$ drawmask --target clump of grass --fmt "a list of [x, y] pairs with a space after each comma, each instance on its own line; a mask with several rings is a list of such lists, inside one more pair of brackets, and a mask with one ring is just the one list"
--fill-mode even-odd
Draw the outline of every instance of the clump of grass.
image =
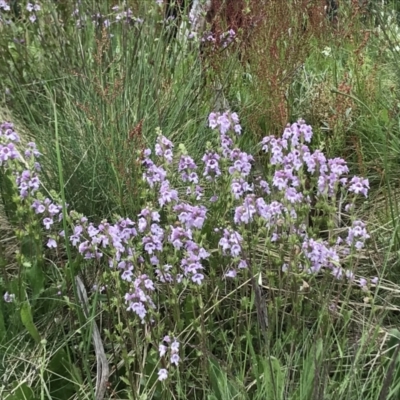
[[[132, 198], [135, 179], [135, 167], [132, 161], [148, 142], [154, 140], [156, 127], [160, 126], [166, 134], [178, 141], [183, 137], [193, 137], [191, 149], [202, 149], [207, 138], [201, 134], [206, 111], [204, 102], [209, 93], [203, 88], [201, 67], [195, 47], [185, 50], [175, 47], [165, 39], [169, 24], [163, 20], [161, 8], [141, 2], [136, 9], [137, 15], [128, 6], [112, 9], [105, 3], [94, 9], [90, 2], [81, 4], [72, 17], [59, 22], [59, 18], [64, 11], [47, 3], [29, 33], [29, 47], [25, 44], [13, 44], [11, 31], [2, 38], [2, 54], [8, 53], [11, 46], [17, 46], [18, 58], [13, 66], [7, 70], [8, 79], [7, 86], [11, 88], [12, 99], [9, 105], [17, 116], [28, 125], [40, 148], [46, 151], [46, 162], [50, 171], [55, 169], [56, 161], [54, 140], [47, 133], [53, 125], [51, 99], [55, 99], [57, 106], [62, 155], [66, 177], [65, 181], [68, 198], [75, 207], [88, 215], [136, 212], [137, 208]], [[47, 176], [48, 184], [54, 185], [53, 176]], [[53, 22], [50, 28], [45, 24], [46, 19]], [[20, 74], [27, 78], [22, 80]]]

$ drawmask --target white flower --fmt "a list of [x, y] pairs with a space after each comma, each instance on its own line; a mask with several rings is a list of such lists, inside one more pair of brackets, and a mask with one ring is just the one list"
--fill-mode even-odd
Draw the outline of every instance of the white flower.
[[327, 45], [321, 53], [326, 57], [330, 57], [331, 55], [332, 49], [329, 47]]
[[14, 301], [15, 299], [15, 294], [10, 294], [7, 292], [6, 292], [3, 297], [5, 302], [10, 303]]
[[166, 380], [168, 377], [168, 371], [165, 369], [160, 369], [158, 372], [158, 380], [161, 381]]

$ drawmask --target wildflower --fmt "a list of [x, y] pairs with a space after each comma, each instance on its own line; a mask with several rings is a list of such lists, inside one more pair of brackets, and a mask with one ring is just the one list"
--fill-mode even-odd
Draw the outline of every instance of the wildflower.
[[170, 188], [170, 184], [169, 181], [165, 180], [166, 181], [163, 181], [161, 185], [160, 192], [159, 203], [161, 207], [168, 203], [172, 202], [173, 201], [178, 201], [178, 194], [177, 190], [173, 189]]
[[366, 197], [367, 197], [369, 188], [369, 183], [368, 179], [363, 179], [359, 177], [353, 177], [350, 182], [349, 192], [353, 192], [356, 194], [362, 194]]
[[14, 301], [15, 299], [15, 294], [10, 294], [7, 292], [6, 292], [3, 297], [5, 302], [10, 303]]
[[231, 269], [231, 270], [228, 271], [225, 275], [225, 277], [231, 278], [235, 278], [237, 276], [237, 272], [236, 271]]
[[330, 47], [326, 46], [321, 52], [325, 57], [331, 57], [332, 49]]
[[174, 365], [178, 366], [180, 359], [179, 355], [177, 354], [172, 354], [170, 360], [171, 364], [176, 364]]
[[50, 237], [47, 243], [47, 247], [52, 248], [57, 248], [57, 241], [56, 243], [55, 239], [51, 238]]
[[166, 346], [162, 344], [160, 344], [159, 347], [159, 353], [160, 357], [163, 357], [167, 352], [167, 346]]
[[255, 206], [254, 203], [254, 199], [248, 195], [245, 199], [242, 205], [238, 207], [236, 207], [234, 217], [234, 222], [239, 225], [243, 223], [246, 224], [250, 223], [253, 219], [253, 218], [257, 211]]
[[0, 9], [3, 9], [5, 11], [10, 11], [10, 7], [8, 3], [4, 0], [0, 0]]
[[159, 381], [163, 381], [167, 379], [168, 377], [168, 371], [165, 369], [160, 369], [158, 372], [158, 379]]
[[4, 146], [0, 144], [0, 166], [4, 164], [9, 160], [13, 160], [19, 157], [19, 154], [15, 147], [13, 143], [9, 143], [5, 146]]
[[220, 156], [216, 153], [213, 151], [207, 151], [207, 152], [202, 158], [202, 160], [205, 164], [205, 170], [203, 174], [207, 179], [211, 180], [221, 175], [221, 171], [219, 167], [219, 162]]
[[352, 226], [348, 230], [348, 235], [346, 239], [346, 243], [350, 246], [354, 244], [355, 248], [358, 250], [363, 249], [365, 241], [371, 236], [367, 233], [365, 222], [364, 224], [362, 221], [354, 221]]
[[43, 224], [47, 230], [49, 230], [51, 226], [54, 222], [52, 218], [46, 217], [48, 218], [44, 218], [43, 223]]

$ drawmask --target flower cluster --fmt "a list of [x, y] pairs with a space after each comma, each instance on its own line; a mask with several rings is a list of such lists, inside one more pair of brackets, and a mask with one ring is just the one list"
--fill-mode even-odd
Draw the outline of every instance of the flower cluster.
[[15, 301], [15, 294], [11, 294], [7, 292], [6, 291], [3, 297], [3, 298], [6, 303], [10, 303]]
[[[219, 132], [219, 146], [209, 146], [198, 165], [181, 144], [176, 152], [173, 142], [159, 132], [153, 149], [144, 149], [142, 160], [142, 184], [146, 187], [146, 203], [134, 219], [117, 217], [111, 222], [104, 220], [97, 225], [72, 210], [65, 216], [71, 230], [67, 238], [86, 263], [105, 264], [113, 276], [119, 276], [126, 309], [143, 324], [153, 324], [157, 315], [157, 294], [165, 285], [173, 285], [178, 294], [207, 282], [212, 252], [209, 247], [215, 238], [223, 263], [219, 273], [221, 277], [235, 278], [250, 265], [248, 240], [250, 231], [258, 241], [260, 237], [274, 250], [296, 245], [299, 250], [294, 258], [282, 261], [282, 271], [315, 274], [327, 271], [337, 279], [346, 279], [364, 289], [378, 281], [356, 277], [355, 272], [345, 267], [348, 260], [364, 247], [369, 236], [363, 221], [353, 220], [345, 235], [332, 234], [327, 241], [308, 228], [304, 218], [313, 210], [315, 200], [324, 202], [337, 211], [337, 197], [339, 192], [345, 200], [345, 209], [352, 211], [357, 195], [368, 196], [369, 181], [359, 177], [348, 177], [349, 169], [342, 158], [327, 159], [320, 150], [313, 151], [308, 147], [313, 135], [312, 129], [301, 120], [286, 127], [281, 137], [266, 136], [260, 144], [268, 159], [267, 177], [257, 176], [254, 171], [254, 157], [235, 146], [235, 140], [242, 130], [237, 113], [229, 112], [211, 113], [208, 119], [210, 128]], [[6, 168], [13, 162], [21, 165], [12, 172], [21, 201], [29, 204], [34, 215], [40, 218], [49, 248], [57, 248], [66, 234], [58, 226], [63, 217], [62, 206], [53, 200], [39, 196], [40, 181], [38, 177], [40, 166], [36, 160], [40, 155], [34, 143], [29, 143], [22, 154], [15, 148], [20, 139], [9, 122], [0, 125], [0, 167]], [[169, 374], [166, 365], [179, 364], [179, 342], [167, 336], [159, 346], [159, 353], [164, 367], [158, 371], [159, 380], [166, 380]], [[224, 206], [229, 208], [210, 236], [205, 228], [214, 218], [211, 203], [220, 199], [215, 194], [222, 187], [228, 188], [223, 197]], [[204, 197], [212, 191], [213, 197]], [[179, 188], [173, 185], [179, 181]]]
[[232, 29], [231, 29], [227, 31], [222, 33], [218, 36], [211, 32], [204, 32], [201, 38], [202, 43], [203, 42], [210, 43], [214, 45], [219, 44], [222, 48], [226, 48], [227, 47], [236, 40], [236, 32]]
[[4, 10], [5, 11], [10, 11], [10, 6], [6, 0], [0, 0], [0, 9]]
[[[178, 342], [176, 338], [173, 341], [168, 335], [163, 338], [163, 342], [159, 344], [159, 355], [161, 359], [169, 359], [169, 363], [178, 366], [180, 361], [179, 352], [180, 343]], [[163, 368], [158, 371], [158, 379], [161, 381], [168, 379], [168, 368]]]
[[228, 111], [223, 113], [215, 112], [210, 113], [208, 118], [209, 124], [210, 129], [218, 129], [220, 133], [223, 137], [221, 139], [226, 138], [224, 137], [231, 129], [238, 134], [240, 134], [242, 129], [239, 120], [237, 113]]
[[37, 12], [41, 10], [41, 8], [39, 4], [35, 2], [36, 3], [30, 3], [29, 1], [26, 7], [26, 8], [29, 13], [29, 19], [33, 24], [37, 19]]
[[79, 7], [77, 3], [76, 7], [72, 13], [72, 17], [76, 18], [76, 26], [79, 28], [83, 28], [88, 20], [90, 20], [97, 26], [103, 26], [106, 28], [110, 27], [111, 25], [123, 22], [129, 25], [138, 24], [143, 24], [143, 19], [134, 16], [131, 8], [124, 8], [118, 5], [111, 7], [111, 11], [108, 15], [104, 15], [98, 12], [93, 14], [89, 15], [84, 14]]
[[15, 178], [15, 182], [20, 194], [21, 199], [26, 199], [30, 194], [31, 196], [39, 190], [40, 182], [38, 175], [37, 175], [40, 170], [40, 164], [36, 161], [41, 155], [37, 149], [35, 143], [29, 142], [24, 152], [24, 158], [19, 152], [16, 145], [20, 143], [19, 135], [15, 132], [13, 124], [8, 122], [0, 124], [0, 167], [8, 168], [11, 171]]
[[[352, 272], [342, 267], [350, 252], [360, 250], [369, 237], [364, 224], [356, 220], [348, 230], [347, 238], [337, 237], [335, 246], [308, 231], [303, 216], [308, 216], [312, 211], [313, 206], [311, 197], [336, 207], [337, 213], [336, 197], [340, 193], [346, 198], [353, 196], [353, 201], [345, 205], [345, 209], [349, 211], [354, 207], [355, 195], [368, 196], [369, 180], [358, 177], [348, 178], [349, 169], [345, 161], [340, 158], [327, 159], [320, 150], [312, 152], [308, 146], [313, 136], [312, 128], [302, 120], [286, 127], [281, 137], [267, 136], [261, 142], [262, 150], [267, 154], [270, 166], [269, 181], [257, 177], [251, 184], [248, 179], [252, 175], [253, 157], [233, 146], [234, 141], [229, 132], [242, 133], [236, 113], [210, 113], [209, 118], [209, 127], [219, 131], [222, 155], [209, 150], [203, 158], [206, 165], [204, 175], [209, 179], [224, 175], [224, 171], [219, 166], [224, 159], [230, 178], [231, 194], [235, 205], [233, 219], [238, 228], [232, 232], [224, 228], [219, 244], [223, 255], [234, 258], [236, 267], [229, 269], [225, 276], [235, 277], [239, 269], [247, 267], [246, 256], [242, 250], [241, 244], [242, 238], [241, 233], [248, 230], [247, 225], [255, 223], [258, 229], [266, 229], [271, 245], [286, 244], [290, 238], [300, 245], [302, 249], [301, 257], [295, 261], [297, 270], [314, 274], [326, 269], [336, 278], [346, 277], [351, 281], [356, 281]], [[364, 277], [356, 282], [363, 288]], [[282, 269], [287, 270], [287, 263]]]
[[20, 157], [20, 155], [16, 147], [15, 143], [19, 143], [19, 137], [16, 133], [13, 128], [13, 124], [7, 122], [0, 125], [0, 166], [5, 166], [12, 160], [14, 160]]
[[[39, 3], [35, 2], [34, 3], [28, 2], [25, 8], [28, 12], [28, 18], [31, 23], [34, 23], [37, 19], [37, 14], [41, 9], [41, 7]], [[5, 12], [11, 12], [11, 8], [9, 2], [5, 0], [0, 0], [0, 22], [4, 20], [3, 19], [1, 15], [1, 10]], [[6, 23], [10, 23], [12, 21], [10, 20], [6, 20]]]

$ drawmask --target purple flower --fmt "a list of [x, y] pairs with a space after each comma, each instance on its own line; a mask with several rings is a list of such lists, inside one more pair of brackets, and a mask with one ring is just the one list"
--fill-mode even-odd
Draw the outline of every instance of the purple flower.
[[360, 278], [358, 281], [360, 288], [365, 291], [366, 289], [367, 291], [367, 280], [364, 278]]
[[15, 294], [10, 294], [7, 292], [6, 292], [3, 297], [5, 302], [10, 303], [14, 301], [15, 299]]
[[369, 183], [368, 179], [364, 179], [359, 177], [353, 177], [350, 182], [349, 192], [353, 192], [356, 194], [362, 194], [366, 197], [367, 197], [369, 188]]
[[170, 349], [171, 347], [171, 352], [174, 353], [175, 353], [179, 352], [179, 348], [180, 346], [179, 342], [175, 339], [171, 344]]
[[200, 273], [196, 273], [194, 274], [193, 274], [192, 278], [191, 278], [193, 282], [199, 285], [201, 285], [202, 282], [204, 278], [204, 275]]
[[218, 124], [218, 114], [214, 112], [211, 112], [209, 115], [208, 119], [209, 121], [209, 126], [212, 130], [213, 129], [217, 128]]
[[171, 233], [169, 239], [169, 240], [176, 249], [178, 249], [178, 250], [182, 248], [187, 239], [192, 239], [192, 233], [190, 229], [184, 230], [183, 228], [179, 227], [171, 227]]
[[4, 164], [9, 160], [13, 160], [19, 157], [19, 154], [15, 147], [13, 143], [9, 143], [5, 146], [4, 146], [0, 144], [0, 166]]
[[276, 170], [273, 179], [273, 185], [279, 189], [279, 190], [283, 190], [287, 188], [288, 182], [288, 177], [289, 179], [287, 172], [283, 170]]
[[250, 173], [252, 166], [252, 164], [251, 164], [254, 160], [253, 156], [246, 154], [248, 153], [242, 152], [238, 149], [234, 149], [230, 154], [230, 158], [233, 162], [233, 166], [229, 167], [229, 173], [231, 174], [235, 174], [233, 173], [238, 172], [241, 176], [246, 177]]
[[[210, 128], [213, 129], [219, 128], [220, 134], [225, 135], [228, 131], [232, 129], [239, 135], [241, 132], [241, 127], [239, 123], [239, 118], [237, 113], [232, 113], [228, 111], [223, 113], [210, 112], [208, 119]], [[215, 38], [213, 36], [209, 36], [206, 40], [211, 41], [215, 41]]]
[[159, 260], [157, 256], [154, 255], [150, 257], [150, 261], [151, 265], [157, 265], [159, 264]]
[[141, 217], [140, 219], [139, 217], [138, 225], [138, 229], [140, 233], [144, 232], [147, 226], [147, 222], [145, 218]]
[[318, 167], [320, 172], [325, 172], [327, 171], [326, 162], [326, 158], [322, 152], [318, 150], [317, 150], [311, 155], [306, 155], [305, 157], [303, 156], [306, 163], [308, 172], [312, 174], [316, 173], [315, 172]]
[[346, 243], [350, 246], [354, 245], [357, 250], [363, 249], [365, 241], [371, 236], [367, 233], [365, 222], [364, 224], [362, 221], [354, 221], [351, 228], [348, 229], [348, 235], [346, 239]]
[[201, 229], [205, 221], [207, 209], [203, 206], [192, 206], [188, 204], [184, 203], [179, 203], [181, 204], [176, 205], [173, 210], [178, 214], [178, 218], [180, 222], [186, 226], [186, 228], [194, 228]]
[[154, 164], [153, 164], [151, 160], [147, 159], [144, 162], [148, 161], [148, 167], [147, 171], [143, 174], [143, 177], [147, 182], [151, 188], [153, 188], [155, 183], [161, 183], [165, 180], [166, 176], [166, 172], [162, 167], [158, 167]]
[[178, 201], [178, 194], [177, 190], [173, 189], [170, 188], [170, 184], [168, 180], [166, 180], [162, 182], [161, 187], [159, 193], [160, 197], [159, 198], [159, 203], [161, 207], [168, 203], [170, 203], [173, 201]]
[[241, 178], [242, 179], [234, 179], [232, 183], [231, 184], [231, 191], [234, 196], [235, 199], [238, 199], [248, 192], [252, 192], [253, 190], [253, 185], [250, 185], [248, 182]]
[[269, 194], [271, 193], [269, 186], [269, 185], [266, 181], [262, 180], [260, 180], [259, 185], [262, 188], [264, 193]]
[[5, 11], [10, 11], [10, 7], [8, 3], [4, 0], [0, 0], [0, 9], [3, 9]]
[[326, 243], [322, 241], [317, 241], [313, 239], [305, 239], [305, 240], [302, 246], [305, 255], [310, 263], [309, 273], [317, 273], [323, 268], [328, 268], [333, 269], [337, 267], [339, 263], [339, 256], [334, 248], [328, 247]]
[[217, 202], [219, 197], [215, 195], [214, 195], [208, 200], [212, 203], [213, 203]]
[[165, 344], [160, 344], [159, 347], [159, 356], [162, 357], [167, 353], [167, 348], [168, 350], [167, 346], [163, 345]]
[[166, 159], [167, 163], [172, 163], [173, 158], [173, 154], [172, 150], [174, 146], [172, 142], [164, 136], [160, 135], [157, 139], [157, 142], [155, 146], [155, 154], [160, 157], [164, 157]]
[[211, 180], [221, 175], [221, 172], [219, 166], [219, 162], [220, 157], [218, 154], [213, 151], [207, 151], [205, 155], [202, 158], [202, 160], [205, 164], [205, 170], [203, 174], [206, 178]]
[[45, 212], [46, 210], [45, 206], [38, 200], [34, 200], [31, 207], [33, 208], [36, 214], [41, 214]]
[[131, 302], [128, 307], [127, 310], [128, 311], [130, 310], [137, 314], [142, 321], [145, 317], [147, 313], [147, 312], [143, 303], [139, 302]]
[[18, 135], [14, 130], [14, 126], [13, 124], [8, 122], [3, 122], [5, 123], [0, 124], [0, 137], [4, 135], [5, 138], [9, 141], [16, 142], [20, 142], [20, 139]]
[[174, 365], [178, 366], [180, 359], [179, 355], [177, 354], [172, 354], [170, 360], [171, 364], [176, 364]]
[[236, 257], [240, 255], [241, 253], [242, 247], [241, 249], [241, 244], [243, 240], [242, 236], [237, 232], [233, 230], [224, 229], [223, 236], [219, 241], [219, 245], [222, 249], [223, 254], [226, 254], [228, 250], [229, 250], [232, 257]]
[[294, 188], [291, 187], [286, 189], [285, 198], [291, 203], [298, 203], [302, 202], [303, 198], [303, 197], [302, 193], [296, 191]]
[[237, 276], [237, 272], [236, 270], [232, 270], [232, 269], [228, 271], [225, 275], [225, 277], [231, 278], [235, 278]]
[[47, 247], [52, 248], [57, 248], [57, 243], [53, 238], [49, 238], [48, 242], [47, 243]]
[[237, 224], [245, 224], [250, 223], [253, 219], [257, 212], [257, 210], [255, 206], [254, 195], [247, 195], [242, 205], [238, 207], [236, 207], [234, 217], [234, 222]]
[[198, 177], [196, 173], [192, 171], [198, 168], [191, 157], [186, 155], [182, 155], [179, 162], [178, 168], [178, 172], [182, 173], [181, 174], [181, 178], [183, 182], [189, 181], [189, 182], [197, 184], [198, 182]]
[[328, 161], [328, 165], [331, 171], [338, 177], [348, 173], [349, 171], [347, 164], [343, 159], [339, 158], [335, 158], [333, 159], [329, 159]]
[[163, 381], [167, 379], [168, 377], [168, 372], [167, 370], [163, 368], [158, 371], [158, 379], [159, 381]]
[[43, 224], [47, 230], [49, 230], [54, 221], [53, 220], [52, 218], [47, 217], [43, 219]]
[[172, 266], [167, 264], [160, 269], [156, 269], [155, 272], [157, 277], [160, 282], [164, 283], [168, 282], [172, 282], [173, 280], [171, 273], [169, 272], [172, 268]]
[[160, 227], [161, 233], [156, 234], [152, 234], [145, 236], [142, 240], [143, 245], [145, 250], [149, 255], [153, 255], [155, 251], [162, 251], [162, 246], [163, 232]]

